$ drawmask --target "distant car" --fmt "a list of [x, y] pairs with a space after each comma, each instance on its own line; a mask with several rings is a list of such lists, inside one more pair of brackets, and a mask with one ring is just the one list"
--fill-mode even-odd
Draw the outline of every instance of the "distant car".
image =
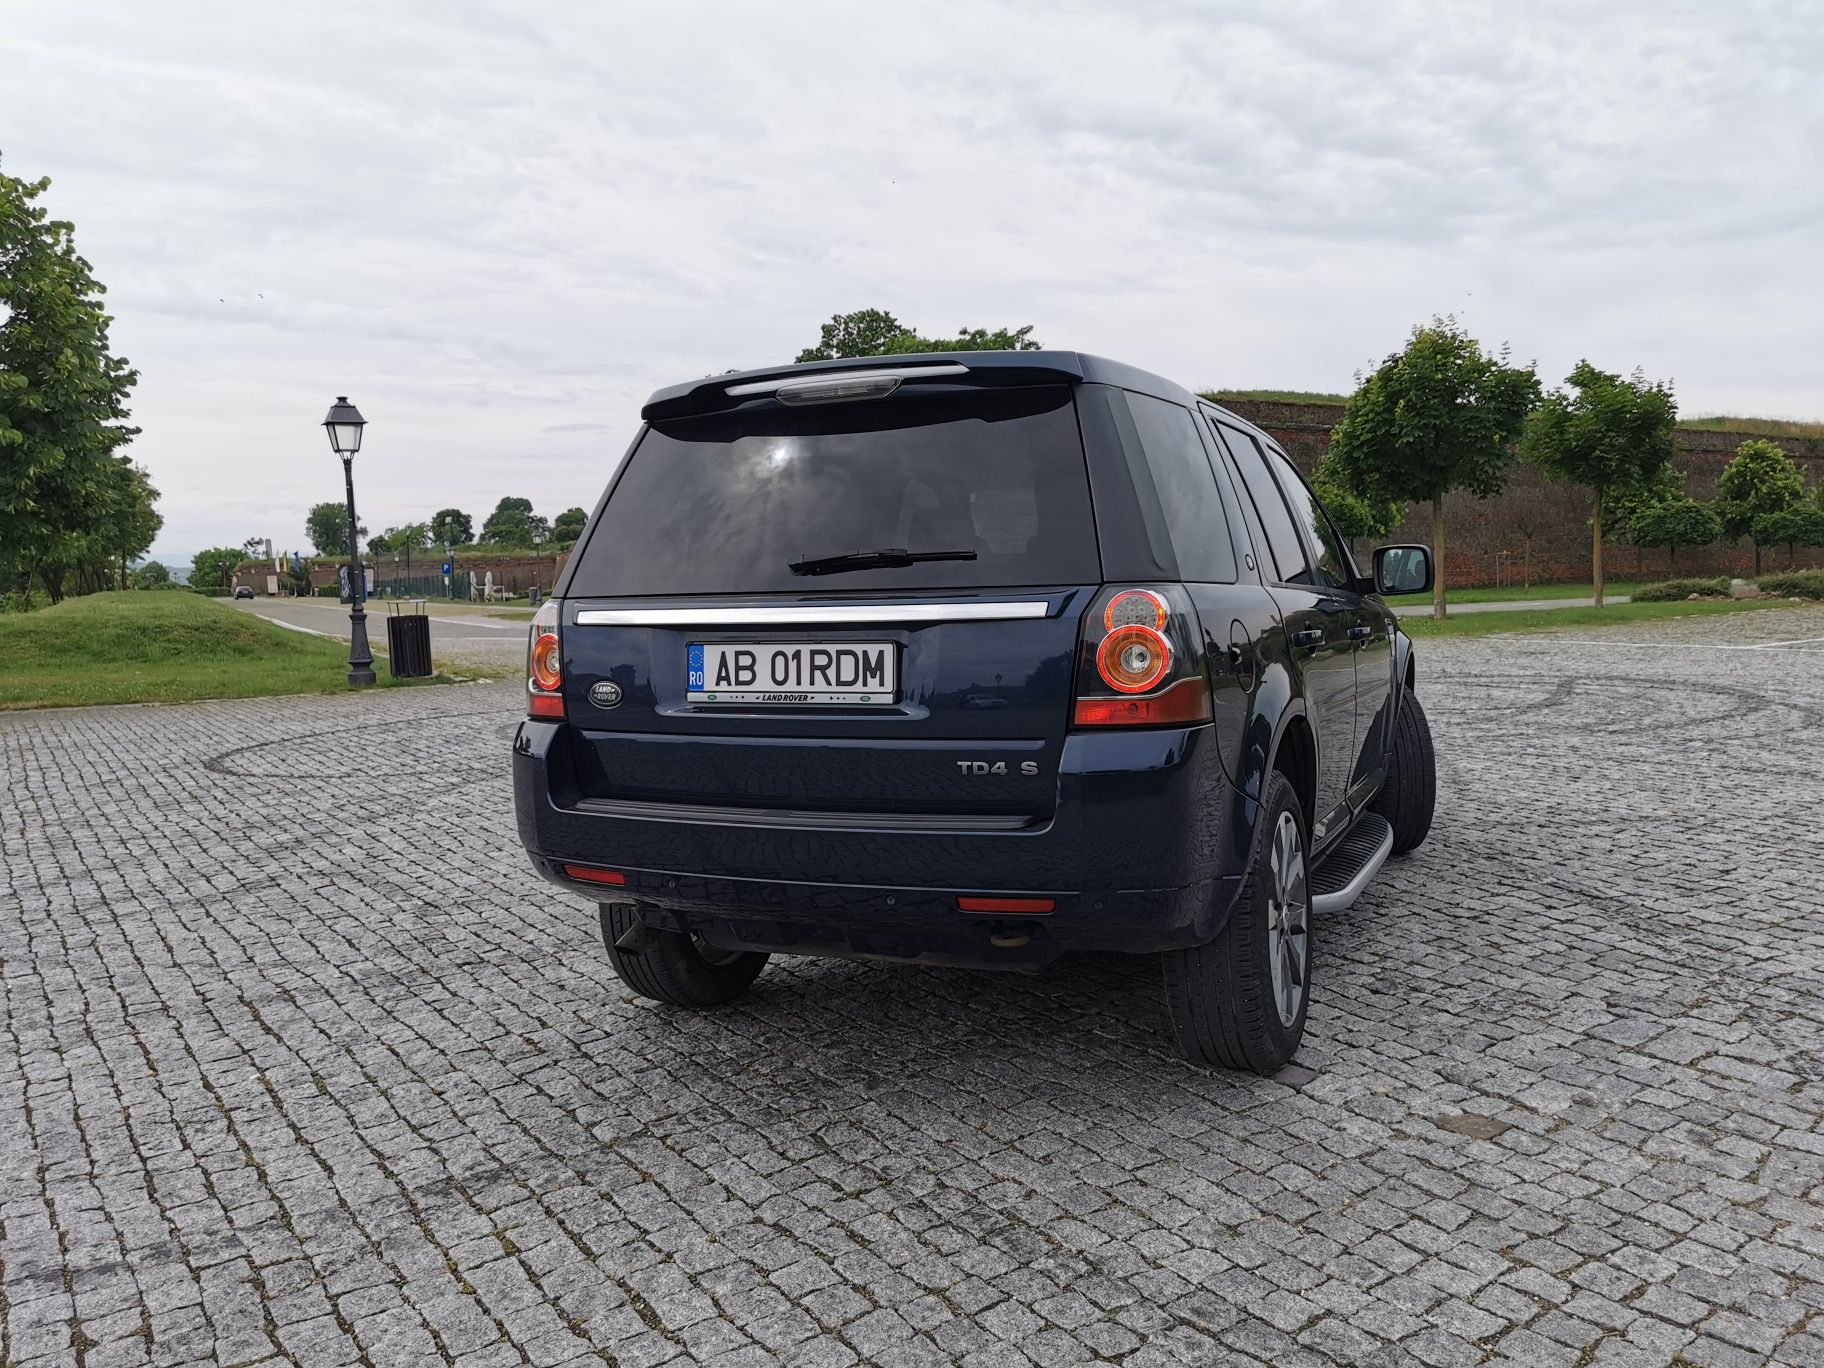
[[253, 588], [249, 586], [243, 585], [234, 588], [232, 597], [237, 600], [244, 599], [251, 600], [255, 598], [255, 592]]

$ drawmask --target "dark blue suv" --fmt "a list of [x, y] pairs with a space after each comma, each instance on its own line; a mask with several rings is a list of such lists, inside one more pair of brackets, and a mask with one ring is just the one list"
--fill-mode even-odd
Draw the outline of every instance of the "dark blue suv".
[[519, 835], [543, 876], [598, 903], [608, 955], [629, 988], [665, 1003], [708, 1007], [744, 993], [773, 952], [1030, 970], [1071, 949], [1160, 954], [1176, 1038], [1192, 1059], [1267, 1072], [1290, 1060], [1302, 1035], [1312, 976], [1311, 917], [1348, 906], [1387, 856], [1417, 846], [1431, 823], [1435, 768], [1408, 640], [1379, 595], [1428, 588], [1432, 562], [1425, 547], [1382, 547], [1364, 578], [1313, 493], [1267, 435], [1162, 378], [1090, 355], [1045, 351], [866, 358], [719, 376], [659, 391], [531, 634], [527, 718], [514, 744]]

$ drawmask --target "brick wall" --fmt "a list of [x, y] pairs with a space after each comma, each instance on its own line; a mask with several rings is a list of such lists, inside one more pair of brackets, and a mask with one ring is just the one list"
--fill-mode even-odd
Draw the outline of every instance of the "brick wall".
[[[1446, 497], [1446, 583], [1473, 586], [1514, 583], [1586, 580], [1591, 566], [1588, 492], [1579, 486], [1547, 482], [1535, 467], [1516, 461], [1505, 493], [1486, 500], [1456, 493]], [[1233, 400], [1222, 404], [1274, 436], [1307, 474], [1326, 451], [1330, 432], [1344, 410], [1338, 405]], [[1686, 491], [1705, 501], [1714, 496], [1717, 477], [1746, 436], [1738, 433], [1678, 429], [1674, 467], [1686, 473]], [[1746, 540], [1678, 550], [1672, 574], [1750, 574], [1753, 563], [1752, 543]], [[1668, 572], [1665, 549], [1642, 550], [1612, 538], [1604, 542], [1605, 574], [1619, 578], [1664, 578]], [[1824, 452], [1816, 442], [1775, 438], [1814, 484], [1824, 480]], [[1430, 505], [1415, 505], [1388, 541], [1431, 542]], [[1803, 567], [1824, 566], [1824, 550], [1800, 548], [1791, 563]], [[1789, 558], [1784, 548], [1769, 548], [1763, 554], [1763, 569], [1786, 569]]]
[[[480, 585], [492, 571], [494, 585], [518, 594], [535, 585], [547, 595], [570, 555], [566, 550], [553, 556], [473, 555], [458, 553], [454, 559], [457, 572], [472, 575]], [[237, 566], [232, 581], [235, 586], [246, 585], [265, 595], [274, 574], [270, 561], [253, 561]], [[313, 590], [339, 589], [339, 562], [306, 561], [306, 568]], [[384, 593], [395, 568], [390, 551], [363, 560], [375, 593]], [[410, 571], [416, 578], [439, 577], [443, 558], [440, 550], [414, 551]]]

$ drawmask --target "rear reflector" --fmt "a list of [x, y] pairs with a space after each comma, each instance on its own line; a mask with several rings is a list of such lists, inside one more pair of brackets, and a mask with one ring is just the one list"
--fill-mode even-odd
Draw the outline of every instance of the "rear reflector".
[[529, 690], [528, 697], [528, 714], [533, 717], [561, 719], [565, 717], [564, 699], [562, 693], [544, 693]]
[[1138, 726], [1195, 723], [1210, 720], [1212, 713], [1208, 686], [1202, 677], [1192, 677], [1184, 680], [1151, 697], [1079, 698], [1074, 705], [1073, 724], [1077, 726]]
[[565, 864], [560, 867], [566, 876], [579, 881], [617, 886], [624, 885], [626, 881], [624, 874], [618, 871]]
[[988, 897], [980, 896], [958, 896], [957, 903], [959, 909], [966, 912], [1009, 914], [1043, 914], [1055, 911], [1055, 898]]

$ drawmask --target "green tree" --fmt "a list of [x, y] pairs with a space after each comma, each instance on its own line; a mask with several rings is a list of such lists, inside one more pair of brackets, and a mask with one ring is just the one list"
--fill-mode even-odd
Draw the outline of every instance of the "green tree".
[[128, 562], [147, 552], [163, 527], [164, 519], [155, 506], [160, 496], [159, 491], [152, 485], [147, 470], [117, 457], [113, 505], [107, 521], [110, 550], [119, 560], [121, 581], [124, 585]]
[[1484, 498], [1501, 490], [1511, 458], [1511, 447], [1540, 391], [1534, 367], [1509, 365], [1506, 350], [1489, 356], [1452, 317], [1441, 317], [1413, 329], [1404, 350], [1389, 356], [1376, 371], [1360, 381], [1331, 440], [1330, 457], [1344, 486], [1383, 500], [1430, 503], [1435, 562], [1434, 617], [1446, 616], [1444, 495], [1460, 488]]
[[1333, 459], [1326, 453], [1311, 474], [1310, 481], [1313, 491], [1329, 513], [1343, 536], [1352, 544], [1359, 539], [1381, 539], [1392, 531], [1404, 518], [1405, 507], [1396, 500], [1362, 494], [1350, 487]]
[[152, 560], [134, 569], [131, 573], [132, 588], [141, 589], [148, 589], [160, 587], [171, 582], [171, 576], [167, 567], [157, 560]]
[[1645, 548], [1665, 547], [1668, 552], [1667, 569], [1668, 577], [1674, 572], [1676, 548], [1708, 545], [1722, 538], [1720, 521], [1708, 506], [1680, 492], [1677, 497], [1644, 504], [1635, 511], [1626, 526], [1628, 538], [1635, 546]]
[[109, 317], [100, 306], [104, 289], [74, 249], [72, 224], [52, 219], [35, 201], [50, 187], [48, 178], [29, 182], [0, 173], [0, 574], [28, 593], [36, 575], [54, 603], [63, 597], [63, 574], [76, 553], [88, 554], [104, 566], [112, 561], [116, 542], [106, 519], [120, 507], [117, 451], [138, 432], [127, 424], [127, 400], [138, 373], [109, 351]]
[[553, 539], [558, 546], [573, 545], [580, 537], [586, 525], [588, 514], [580, 507], [573, 507], [562, 512], [553, 520], [552, 527]]
[[218, 547], [198, 551], [194, 556], [189, 582], [192, 587], [205, 590], [229, 588], [235, 568], [247, 559], [244, 549], [240, 547]]
[[1591, 563], [1595, 605], [1604, 605], [1603, 540], [1606, 501], [1617, 491], [1648, 488], [1668, 465], [1674, 452], [1676, 404], [1670, 385], [1660, 382], [1648, 383], [1638, 368], [1631, 377], [1601, 371], [1582, 359], [1567, 377], [1566, 387], [1549, 392], [1527, 422], [1521, 444], [1521, 454], [1552, 478], [1585, 485], [1591, 492]]
[[469, 515], [457, 508], [446, 508], [436, 513], [431, 520], [430, 526], [432, 539], [437, 545], [466, 545], [473, 539], [473, 525]]
[[415, 522], [400, 526], [388, 528], [386, 534], [390, 548], [394, 550], [403, 550], [408, 547], [414, 550], [424, 549], [430, 544], [431, 532], [429, 525], [423, 522]]
[[886, 350], [886, 354], [906, 354], [932, 352], [959, 352], [997, 350], [1028, 351], [1041, 349], [1041, 344], [1030, 338], [1034, 325], [1026, 325], [1016, 329], [963, 329], [953, 338], [926, 338], [910, 333], [896, 339]]
[[952, 338], [927, 338], [913, 331], [885, 310], [867, 309], [848, 314], [838, 314], [821, 327], [820, 343], [797, 354], [797, 363], [852, 357], [911, 354], [930, 352], [999, 350], [1038, 350], [1041, 344], [1031, 338], [1033, 324], [1014, 329], [963, 329]]
[[1803, 546], [1809, 548], [1824, 547], [1824, 504], [1802, 500], [1788, 508], [1763, 514], [1754, 520], [1751, 530], [1757, 549], [1761, 546], [1786, 545], [1789, 555], [1789, 563], [1796, 560], [1796, 547]]
[[529, 546], [534, 525], [531, 500], [511, 496], [502, 498], [484, 523], [479, 538], [479, 542], [518, 547]]
[[876, 309], [865, 309], [849, 314], [838, 314], [822, 326], [819, 345], [801, 351], [796, 358], [797, 363], [831, 359], [888, 354], [896, 350], [895, 344], [912, 336], [912, 332], [889, 313]]
[[[325, 557], [346, 558], [348, 551], [348, 528], [347, 507], [346, 502], [333, 500], [314, 504], [307, 515], [305, 531], [317, 554]], [[368, 529], [363, 525], [358, 528], [358, 536], [365, 540], [368, 536]]]
[[[1804, 474], [1778, 444], [1766, 439], [1751, 439], [1739, 444], [1736, 454], [1719, 475], [1714, 507], [1727, 537], [1753, 536], [1756, 520], [1768, 514], [1783, 512], [1804, 500]], [[1760, 574], [1762, 541], [1754, 539], [1754, 574]]]

